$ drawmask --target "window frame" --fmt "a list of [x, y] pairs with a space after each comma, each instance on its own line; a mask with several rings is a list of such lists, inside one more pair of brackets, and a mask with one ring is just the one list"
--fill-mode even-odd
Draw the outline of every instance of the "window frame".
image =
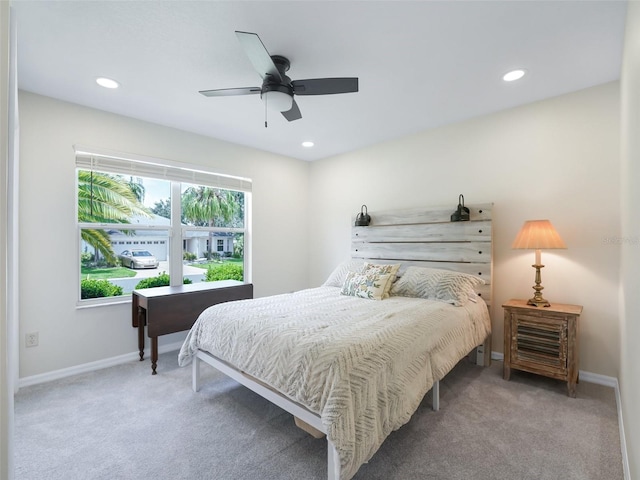
[[[249, 178], [220, 174], [198, 166], [132, 154], [122, 153], [78, 145], [74, 145], [76, 156], [75, 181], [76, 264], [76, 306], [79, 308], [126, 303], [131, 303], [131, 295], [85, 299], [81, 298], [80, 252], [82, 243], [81, 235], [82, 229], [116, 229], [166, 231], [169, 244], [167, 248], [171, 285], [181, 285], [183, 280], [183, 246], [187, 232], [193, 231], [239, 233], [244, 234], [244, 252], [243, 259], [244, 281], [250, 284], [252, 275], [251, 260], [251, 192], [252, 182]], [[78, 170], [92, 170], [101, 172], [170, 181], [171, 218], [169, 225], [161, 225], [78, 222]], [[244, 193], [244, 227], [231, 228], [227, 227], [204, 227], [181, 225], [181, 189], [183, 184], [188, 184], [241, 192]], [[180, 271], [180, 275], [171, 274]]]

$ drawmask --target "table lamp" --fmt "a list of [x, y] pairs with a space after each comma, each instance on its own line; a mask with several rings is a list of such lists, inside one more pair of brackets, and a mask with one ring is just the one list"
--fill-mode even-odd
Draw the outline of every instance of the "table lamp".
[[549, 302], [543, 298], [541, 292], [544, 288], [541, 284], [541, 276], [540, 269], [544, 267], [541, 263], [541, 249], [566, 249], [567, 247], [549, 220], [531, 220], [525, 222], [512, 245], [513, 249], [535, 249], [535, 264], [531, 266], [536, 269], [535, 280], [535, 286], [532, 287], [535, 291], [534, 297], [528, 300], [528, 304], [538, 307], [542, 306], [546, 307], [550, 306]]

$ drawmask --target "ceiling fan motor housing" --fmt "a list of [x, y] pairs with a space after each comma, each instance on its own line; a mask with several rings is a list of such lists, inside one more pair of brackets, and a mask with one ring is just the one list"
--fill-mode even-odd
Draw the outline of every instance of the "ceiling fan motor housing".
[[270, 75], [266, 75], [261, 89], [261, 99], [265, 102], [268, 109], [283, 112], [290, 110], [292, 106], [294, 91], [291, 83], [291, 79], [284, 73], [290, 69], [290, 61], [285, 57], [274, 54], [271, 58], [279, 73], [282, 79], [277, 79]]
[[281, 92], [288, 95], [293, 96], [294, 93], [291, 85], [265, 82], [262, 87], [261, 92], [261, 96], [268, 92], [275, 92], [273, 91]]
[[290, 66], [290, 62], [286, 57], [278, 55], [271, 55], [270, 57], [278, 70], [283, 77], [286, 76], [283, 74], [289, 70]]
[[290, 69], [290, 61], [285, 57], [277, 55], [272, 55], [271, 58], [279, 73], [281, 78], [279, 79], [274, 76], [268, 74], [264, 76], [264, 80], [261, 89], [261, 98], [266, 103], [266, 107], [271, 110], [282, 112], [290, 110], [292, 106], [294, 93], [290, 78], [285, 73]]

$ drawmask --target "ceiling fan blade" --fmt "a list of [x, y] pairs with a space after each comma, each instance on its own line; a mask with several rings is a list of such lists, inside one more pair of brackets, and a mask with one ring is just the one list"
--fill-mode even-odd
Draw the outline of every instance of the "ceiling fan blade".
[[301, 119], [302, 117], [301, 113], [297, 104], [294, 99], [293, 102], [291, 109], [287, 111], [283, 112], [281, 112], [284, 117], [290, 122], [296, 120]]
[[262, 91], [260, 87], [247, 87], [245, 88], [233, 88], [223, 89], [207, 90], [199, 91], [199, 93], [207, 97], [222, 96], [247, 95], [254, 94], [258, 94]]
[[257, 34], [247, 32], [235, 31], [236, 34], [244, 50], [255, 69], [264, 81], [268, 77], [278, 82], [282, 82], [282, 77], [266, 48]]
[[358, 92], [358, 77], [350, 77], [348, 78], [324, 78], [316, 79], [296, 80], [292, 82], [295, 95], [317, 95], [334, 94]]

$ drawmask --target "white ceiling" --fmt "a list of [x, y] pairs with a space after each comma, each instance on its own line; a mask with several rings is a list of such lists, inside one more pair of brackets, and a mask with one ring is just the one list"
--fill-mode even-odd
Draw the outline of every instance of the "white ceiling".
[[[394, 138], [619, 79], [626, 9], [626, 1], [253, 1], [42, 1], [12, 0], [18, 27], [18, 72], [20, 89], [309, 161], [328, 157]], [[286, 55], [292, 63], [288, 75], [294, 79], [349, 76], [359, 76], [360, 91], [353, 94], [295, 97], [304, 118], [290, 123], [278, 113], [269, 113], [268, 129], [264, 127], [265, 111], [259, 96], [206, 98], [196, 92], [205, 89], [260, 86], [261, 81], [237, 40], [234, 30], [258, 33], [270, 54]], [[528, 75], [518, 82], [507, 84], [500, 79], [503, 73], [517, 67], [528, 69]], [[105, 90], [94, 82], [98, 76], [108, 76], [122, 83], [118, 90]], [[305, 139], [316, 142], [311, 150], [300, 146]]]

